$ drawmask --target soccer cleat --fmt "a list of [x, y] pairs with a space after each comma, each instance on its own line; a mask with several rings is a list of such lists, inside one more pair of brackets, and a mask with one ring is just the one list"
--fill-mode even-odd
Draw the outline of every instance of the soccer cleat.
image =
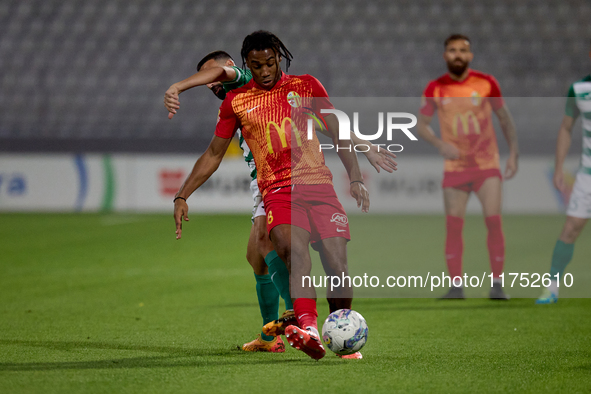
[[242, 350], [249, 352], [262, 352], [281, 353], [285, 352], [285, 347], [284, 343], [280, 337], [276, 337], [271, 341], [266, 341], [262, 339], [260, 333], [256, 339], [250, 342], [246, 343], [242, 346]]
[[489, 298], [492, 300], [503, 300], [507, 301], [511, 298], [506, 294], [505, 294], [501, 285], [502, 284], [498, 282], [494, 282], [489, 294]]
[[463, 287], [458, 287], [452, 286], [448, 292], [443, 296], [438, 299], [465, 299], [463, 289]]
[[289, 344], [296, 349], [302, 351], [315, 360], [319, 360], [325, 356], [326, 352], [321, 343], [320, 339], [309, 331], [305, 330], [293, 325], [289, 325], [285, 330], [285, 335]]
[[266, 324], [265, 325], [262, 330], [265, 335], [272, 336], [277, 336], [284, 335], [286, 327], [290, 325], [297, 325], [297, 319], [293, 310], [286, 310], [283, 314], [279, 319], [273, 321]]
[[339, 358], [346, 359], [362, 359], [363, 357], [362, 355], [359, 351], [349, 355], [342, 355], [336, 354]]
[[557, 295], [547, 288], [545, 288], [541, 296], [537, 299], [535, 303], [538, 304], [550, 304], [557, 303], [558, 299]]

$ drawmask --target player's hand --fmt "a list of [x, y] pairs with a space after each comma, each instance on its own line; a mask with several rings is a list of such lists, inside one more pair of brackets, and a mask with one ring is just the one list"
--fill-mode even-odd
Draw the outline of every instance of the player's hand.
[[180, 239], [182, 234], [182, 220], [189, 221], [188, 214], [188, 206], [185, 200], [178, 198], [174, 203], [174, 216], [176, 227], [176, 240]]
[[460, 151], [454, 146], [446, 142], [442, 142], [441, 146], [439, 148], [439, 152], [445, 159], [450, 160], [456, 160], [460, 158]]
[[513, 178], [516, 174], [518, 169], [518, 156], [513, 154], [511, 154], [507, 161], [506, 165], [506, 169], [504, 175], [504, 179], [508, 180], [509, 179]]
[[367, 189], [362, 182], [353, 182], [350, 186], [350, 192], [352, 197], [356, 199], [358, 207], [361, 207], [362, 212], [368, 213], [369, 209], [370, 203], [369, 197], [369, 193]]
[[562, 170], [555, 170], [553, 178], [553, 183], [555, 188], [563, 193], [565, 189], [564, 178], [564, 174]]
[[378, 173], [380, 173], [380, 167], [386, 171], [390, 173], [397, 170], [397, 162], [393, 160], [396, 156], [395, 154], [389, 151], [385, 148], [380, 148], [380, 146], [374, 145], [372, 144], [367, 152], [363, 152], [371, 165], [375, 168]]
[[178, 90], [173, 84], [165, 93], [164, 100], [164, 104], [167, 110], [169, 111], [168, 118], [171, 119], [180, 107], [179, 94]]

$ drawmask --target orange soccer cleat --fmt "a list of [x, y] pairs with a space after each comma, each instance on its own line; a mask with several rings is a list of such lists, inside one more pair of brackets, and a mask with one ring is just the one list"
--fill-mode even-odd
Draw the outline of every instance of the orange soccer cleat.
[[272, 336], [277, 336], [284, 335], [286, 327], [290, 325], [294, 325], [297, 326], [297, 319], [293, 310], [288, 310], [283, 313], [283, 315], [278, 319], [268, 323], [264, 326], [262, 330], [265, 335]]
[[339, 358], [346, 359], [361, 359], [363, 358], [362, 354], [359, 351], [352, 354], [346, 355], [342, 355], [336, 354]]
[[284, 343], [280, 337], [276, 337], [271, 341], [266, 341], [262, 339], [260, 333], [256, 339], [250, 342], [246, 343], [242, 346], [242, 350], [249, 352], [262, 352], [281, 353], [285, 352], [285, 347]]

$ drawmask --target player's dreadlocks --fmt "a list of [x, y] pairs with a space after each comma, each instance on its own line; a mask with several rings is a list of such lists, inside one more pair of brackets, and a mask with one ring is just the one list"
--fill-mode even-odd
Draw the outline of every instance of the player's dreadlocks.
[[244, 39], [241, 51], [241, 55], [243, 63], [243, 68], [245, 67], [247, 54], [254, 50], [261, 51], [259, 50], [271, 49], [276, 53], [277, 53], [286, 60], [286, 71], [287, 71], [293, 58], [293, 56], [278, 37], [272, 33], [267, 31], [260, 30], [252, 33]]

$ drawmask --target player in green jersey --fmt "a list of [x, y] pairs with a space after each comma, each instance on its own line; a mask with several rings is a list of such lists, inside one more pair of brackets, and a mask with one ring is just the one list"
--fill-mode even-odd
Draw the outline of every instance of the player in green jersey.
[[[555, 159], [555, 170], [553, 180], [554, 186], [561, 191], [565, 190], [563, 175], [563, 164], [571, 143], [571, 133], [575, 120], [581, 114], [583, 130], [582, 137], [583, 147], [580, 165], [569, 201], [567, 212], [567, 217], [560, 236], [555, 245], [550, 268], [551, 283], [537, 300], [536, 304], [547, 304], [556, 303], [558, 299], [559, 282], [562, 278], [565, 269], [572, 259], [574, 251], [574, 245], [591, 215], [591, 74], [572, 84], [568, 92], [565, 113], [558, 135]], [[589, 55], [591, 59], [591, 49]]]

